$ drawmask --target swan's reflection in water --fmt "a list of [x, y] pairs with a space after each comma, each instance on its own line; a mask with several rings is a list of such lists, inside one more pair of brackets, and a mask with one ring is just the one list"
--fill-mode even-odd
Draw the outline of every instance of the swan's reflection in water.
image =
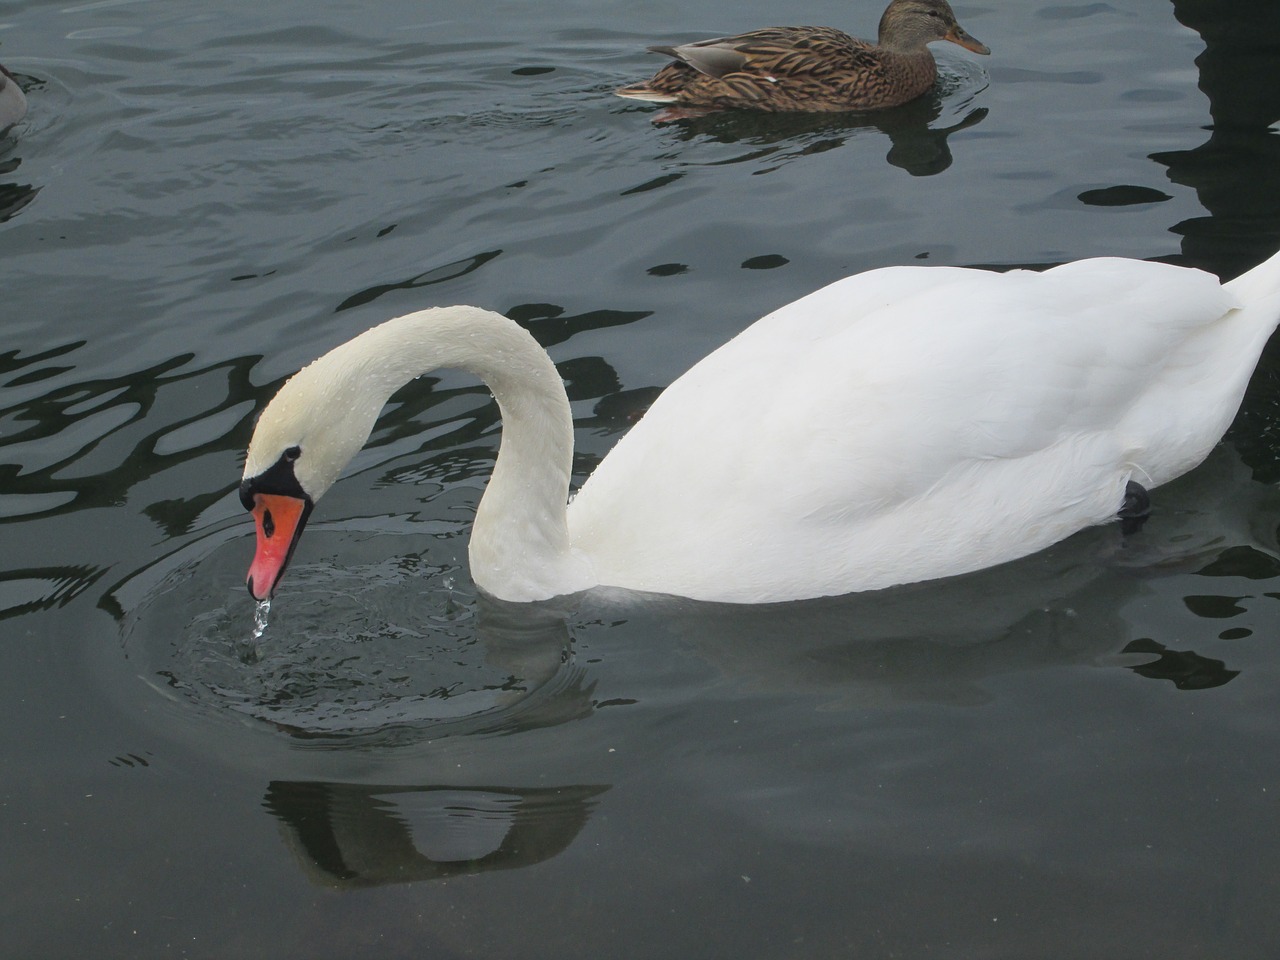
[[441, 879], [496, 870], [518, 869], [548, 860], [567, 849], [581, 831], [605, 786], [575, 785], [550, 788], [407, 786], [294, 781], [275, 781], [267, 789], [263, 807], [279, 820], [284, 838], [309, 879], [322, 886], [346, 889]]

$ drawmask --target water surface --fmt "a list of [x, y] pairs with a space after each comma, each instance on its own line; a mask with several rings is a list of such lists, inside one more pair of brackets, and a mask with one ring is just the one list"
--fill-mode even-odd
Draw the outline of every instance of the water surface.
[[[0, 54], [27, 86], [32, 114], [0, 145], [0, 251], [5, 295], [0, 353], [0, 633], [2, 924], [8, 956], [61, 957], [1271, 957], [1276, 946], [1277, 646], [1280, 582], [1277, 354], [1265, 354], [1232, 433], [1203, 467], [1156, 493], [1156, 515], [1138, 539], [1100, 528], [1000, 570], [870, 595], [748, 609], [604, 594], [530, 611], [478, 597], [465, 566], [466, 533], [500, 436], [496, 410], [482, 386], [446, 371], [401, 390], [346, 477], [323, 499], [257, 647], [243, 581], [252, 535], [234, 492], [255, 414], [289, 373], [330, 346], [387, 317], [434, 304], [474, 303], [513, 315], [547, 347], [566, 379], [577, 422], [579, 482], [665, 384], [764, 312], [848, 273], [896, 263], [1035, 267], [1098, 254], [1169, 260], [1233, 276], [1280, 248], [1277, 10], [1264, 1], [960, 4], [959, 19], [994, 52], [981, 59], [944, 44], [936, 93], [889, 115], [805, 118], [726, 115], [656, 127], [653, 110], [608, 93], [658, 65], [643, 46], [775, 23], [776, 6], [589, 3], [205, 3], [140, 1], [16, 6], [3, 15]], [[820, 0], [801, 19], [871, 33], [881, 9]]]

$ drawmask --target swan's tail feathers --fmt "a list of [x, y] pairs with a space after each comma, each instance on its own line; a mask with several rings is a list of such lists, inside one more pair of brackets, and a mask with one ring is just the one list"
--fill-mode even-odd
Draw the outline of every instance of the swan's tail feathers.
[[[1237, 297], [1244, 304], [1248, 305], [1260, 300], [1280, 296], [1280, 251], [1262, 263], [1224, 285], [1225, 289]], [[1280, 316], [1276, 316], [1277, 322], [1280, 322]]]

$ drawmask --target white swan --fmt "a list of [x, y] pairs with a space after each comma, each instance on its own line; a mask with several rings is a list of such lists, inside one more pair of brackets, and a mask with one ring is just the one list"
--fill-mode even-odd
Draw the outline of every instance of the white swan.
[[531, 602], [602, 584], [708, 600], [755, 603], [840, 594], [963, 573], [1024, 556], [1090, 525], [1110, 521], [1123, 507], [1201, 462], [1231, 423], [1258, 357], [1280, 317], [1279, 255], [1226, 285], [1198, 270], [1124, 259], [1086, 260], [1038, 273], [935, 267], [892, 267], [846, 278], [771, 313], [701, 361], [671, 385], [605, 459], [567, 507], [574, 428], [565, 391], [550, 358], [527, 332], [499, 314], [464, 306], [429, 309], [388, 321], [332, 350], [290, 379], [262, 413], [248, 451], [240, 495], [257, 520], [258, 545], [247, 582], [259, 600], [274, 593], [309, 512], [366, 440], [386, 399], [408, 380], [438, 367], [459, 367], [483, 379], [497, 400], [504, 423], [499, 456], [475, 519], [469, 553], [474, 582], [500, 599]]
[[0, 63], [0, 133], [22, 119], [27, 113], [27, 100], [17, 80], [12, 73]]

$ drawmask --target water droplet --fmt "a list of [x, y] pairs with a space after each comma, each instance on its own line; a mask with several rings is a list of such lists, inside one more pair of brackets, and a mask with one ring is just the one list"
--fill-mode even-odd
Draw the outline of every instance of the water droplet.
[[271, 599], [269, 598], [257, 602], [254, 613], [254, 629], [252, 637], [254, 641], [260, 640], [267, 628], [269, 614], [271, 607]]
[[234, 653], [241, 662], [247, 665], [257, 664], [261, 659], [261, 651], [259, 642], [265, 633], [268, 625], [268, 619], [272, 601], [268, 598], [257, 602], [254, 613], [254, 626], [252, 634], [249, 638], [237, 640], [234, 645]]

